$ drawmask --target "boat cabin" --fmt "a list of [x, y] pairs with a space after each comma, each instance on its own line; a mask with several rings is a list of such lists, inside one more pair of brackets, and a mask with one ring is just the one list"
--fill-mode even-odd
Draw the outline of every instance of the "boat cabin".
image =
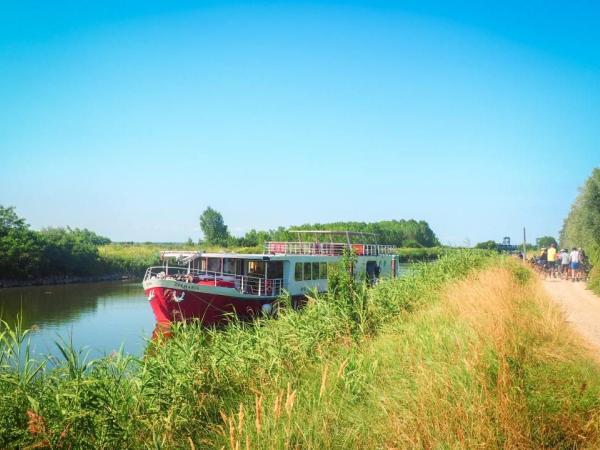
[[[234, 313], [241, 317], [255, 317], [262, 312], [270, 311], [274, 302], [285, 290], [290, 295], [293, 307], [299, 307], [311, 293], [327, 291], [330, 265], [339, 263], [346, 251], [351, 250], [356, 256], [351, 270], [355, 277], [365, 277], [371, 283], [375, 283], [380, 276], [397, 276], [397, 257], [390, 246], [355, 241], [372, 235], [342, 231], [298, 231], [298, 242], [266, 242], [264, 253], [258, 254], [223, 253], [206, 253], [190, 251], [161, 251], [162, 266], [148, 268], [143, 281], [143, 285], [158, 322], [170, 322], [183, 319], [198, 318], [205, 324], [219, 323], [228, 313]], [[345, 236], [345, 242], [333, 241], [338, 236]]]
[[[165, 251], [160, 253], [164, 266], [149, 268], [145, 278], [155, 278], [173, 280], [205, 286], [234, 288], [241, 294], [253, 296], [279, 296], [284, 288], [294, 295], [305, 295], [309, 290], [327, 291], [328, 265], [339, 262], [347, 249], [351, 249], [357, 258], [353, 271], [357, 277], [362, 274], [373, 284], [381, 275], [395, 276], [397, 263], [392, 246], [387, 245], [356, 243], [355, 238], [364, 238], [373, 235], [346, 231], [296, 231], [301, 236], [310, 235], [315, 241], [309, 242], [300, 238], [298, 242], [267, 242], [263, 254], [209, 253], [182, 251]], [[345, 237], [346, 242], [334, 242], [332, 237], [341, 235]]]

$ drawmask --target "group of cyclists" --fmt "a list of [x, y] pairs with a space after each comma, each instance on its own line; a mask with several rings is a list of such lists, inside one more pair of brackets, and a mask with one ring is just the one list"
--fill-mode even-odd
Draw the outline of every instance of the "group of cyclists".
[[587, 279], [587, 259], [584, 251], [580, 248], [573, 247], [571, 251], [564, 249], [558, 250], [556, 244], [553, 242], [549, 248], [542, 247], [539, 254], [535, 259], [535, 264], [539, 272], [545, 276], [570, 280], [574, 282]]

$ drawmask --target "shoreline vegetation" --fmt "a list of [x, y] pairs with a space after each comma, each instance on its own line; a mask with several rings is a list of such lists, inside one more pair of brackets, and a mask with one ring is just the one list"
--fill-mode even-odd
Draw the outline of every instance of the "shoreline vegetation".
[[[211, 246], [169, 243], [164, 244], [156, 243], [111, 243], [98, 247], [99, 259], [108, 267], [113, 268], [114, 272], [94, 275], [54, 275], [42, 277], [23, 279], [0, 279], [0, 288], [69, 284], [110, 281], [122, 281], [140, 280], [148, 267], [160, 265], [159, 255], [160, 251], [172, 249], [240, 253], [259, 253], [263, 252], [263, 247], [248, 247], [226, 248]], [[402, 263], [433, 261], [452, 249], [443, 247], [433, 247], [429, 248], [396, 248], [396, 253]]]
[[87, 360], [83, 351], [59, 342], [64, 358], [52, 361], [35, 360], [26, 352], [28, 331], [3, 324], [0, 330], [0, 448], [223, 448], [227, 449], [320, 448], [597, 448], [600, 442], [600, 368], [541, 289], [536, 276], [517, 260], [482, 251], [458, 250], [444, 254], [433, 264], [416, 264], [405, 277], [384, 280], [370, 289], [347, 274], [350, 258], [330, 273], [330, 292], [311, 297], [305, 309], [293, 311], [283, 297], [277, 317], [246, 323], [234, 321], [222, 329], [205, 329], [194, 323], [174, 325], [170, 339], [149, 342], [145, 357], [139, 358], [117, 353], [98, 360]]
[[[190, 239], [184, 243], [116, 243], [87, 229], [57, 228], [46, 228], [39, 231], [31, 230], [25, 220], [17, 215], [14, 207], [4, 207], [0, 205], [0, 287], [9, 287], [141, 278], [148, 267], [160, 264], [159, 252], [163, 250], [186, 250], [219, 252], [262, 253], [266, 241], [298, 240], [298, 234], [282, 227], [272, 230], [263, 231], [251, 230], [241, 237], [230, 236], [221, 214], [209, 207], [202, 215], [200, 224], [205, 236], [205, 241], [196, 244]], [[297, 230], [348, 230], [376, 234], [382, 242], [399, 246], [398, 252], [403, 262], [433, 260], [444, 252], [437, 238], [426, 222], [411, 220], [392, 220], [372, 223], [356, 222], [339, 222], [324, 224], [305, 224], [293, 228]]]
[[[99, 258], [106, 267], [113, 268], [114, 272], [94, 275], [54, 275], [42, 277], [23, 279], [0, 279], [0, 288], [21, 287], [44, 285], [54, 285], [109, 281], [123, 281], [140, 280], [148, 267], [160, 265], [159, 255], [160, 251], [172, 249], [240, 253], [259, 253], [263, 252], [263, 247], [248, 247], [226, 248], [211, 246], [169, 243], [164, 244], [156, 243], [111, 243], [98, 247]], [[407, 263], [433, 261], [452, 249], [443, 247], [432, 247], [430, 248], [397, 248], [396, 252], [401, 263]]]
[[132, 281], [140, 281], [140, 276], [118, 273], [116, 274], [95, 275], [87, 276], [52, 276], [41, 278], [22, 280], [0, 280], [0, 289], [17, 288], [39, 286], [54, 286], [70, 284], [101, 283], [101, 282]]

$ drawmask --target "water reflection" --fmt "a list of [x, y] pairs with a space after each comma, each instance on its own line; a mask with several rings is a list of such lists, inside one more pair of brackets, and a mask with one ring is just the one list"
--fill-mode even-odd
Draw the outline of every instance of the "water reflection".
[[91, 358], [110, 353], [123, 345], [126, 352], [141, 355], [145, 346], [145, 339], [150, 337], [155, 325], [154, 318], [140, 283], [105, 282], [97, 283], [0, 289], [0, 317], [10, 323], [14, 323], [22, 315], [23, 327], [36, 329], [31, 336], [33, 348], [36, 354], [48, 353], [58, 355], [54, 342], [60, 338], [72, 340], [76, 348], [89, 347]]

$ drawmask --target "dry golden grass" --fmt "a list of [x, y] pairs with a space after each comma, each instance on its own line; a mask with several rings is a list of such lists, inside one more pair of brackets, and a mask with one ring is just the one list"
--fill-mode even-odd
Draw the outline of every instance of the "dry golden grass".
[[445, 292], [445, 303], [450, 311], [472, 327], [482, 337], [492, 339], [496, 348], [502, 350], [508, 345], [512, 351], [517, 351], [520, 337], [525, 332], [543, 341], [545, 345], [532, 347], [528, 350], [538, 356], [550, 359], [560, 359], [566, 356], [571, 357], [573, 352], [590, 354], [584, 351], [586, 344], [566, 325], [564, 315], [548, 298], [538, 280], [533, 278], [528, 283], [520, 283], [508, 267], [495, 267], [479, 273], [474, 278], [458, 282]]
[[[391, 334], [396, 361], [387, 361], [382, 384], [389, 385], [408, 379], [412, 389], [404, 389], [381, 399], [378, 405], [387, 418], [375, 434], [389, 432], [383, 446], [390, 448], [600, 448], [598, 381], [596, 377], [594, 391], [578, 398], [569, 398], [589, 388], [589, 379], [598, 376], [598, 368], [589, 364], [590, 356], [578, 337], [565, 323], [563, 315], [548, 299], [536, 279], [521, 283], [513, 272], [522, 268], [509, 266], [490, 268], [454, 285], [447, 289], [440, 304], [419, 314], [415, 321], [403, 328], [403, 335]], [[377, 347], [376, 351], [390, 354], [388, 350]]]

